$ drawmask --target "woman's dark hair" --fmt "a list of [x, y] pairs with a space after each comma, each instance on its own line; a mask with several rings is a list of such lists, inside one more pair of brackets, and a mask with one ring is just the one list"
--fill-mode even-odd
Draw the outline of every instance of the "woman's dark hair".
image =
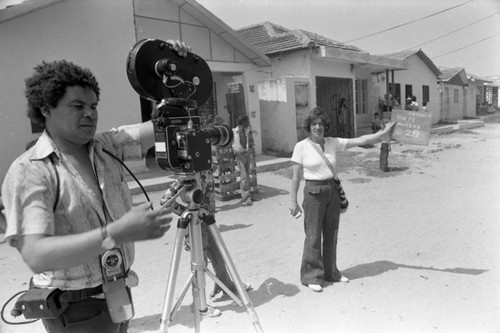
[[45, 62], [34, 67], [35, 73], [30, 77], [25, 80], [26, 87], [25, 94], [28, 103], [27, 116], [36, 123], [44, 128], [45, 126], [45, 118], [42, 113], [42, 109], [48, 107], [55, 107], [66, 92], [66, 87], [77, 86], [93, 89], [99, 101], [100, 89], [96, 79], [89, 69], [83, 68], [65, 60], [50, 62]]
[[309, 134], [310, 132], [310, 127], [313, 121], [319, 119], [320, 119], [325, 127], [325, 132], [329, 131], [330, 125], [330, 121], [325, 111], [320, 107], [316, 107], [311, 110], [309, 114], [305, 120], [304, 128]]

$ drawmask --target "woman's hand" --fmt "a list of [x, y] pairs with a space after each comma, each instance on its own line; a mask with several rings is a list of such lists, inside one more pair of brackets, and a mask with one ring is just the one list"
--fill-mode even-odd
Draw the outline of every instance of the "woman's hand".
[[302, 210], [297, 203], [293, 203], [289, 209], [290, 210], [290, 214], [296, 218], [300, 217], [302, 213]]
[[383, 136], [382, 137], [383, 139], [390, 140], [392, 137], [393, 132], [397, 123], [398, 122], [392, 121], [388, 123], [387, 123], [382, 131]]
[[179, 56], [184, 57], [186, 57], [189, 51], [190, 53], [191, 51], [191, 47], [185, 43], [178, 40], [167, 40], [167, 43], [171, 44], [176, 52], [177, 52]]

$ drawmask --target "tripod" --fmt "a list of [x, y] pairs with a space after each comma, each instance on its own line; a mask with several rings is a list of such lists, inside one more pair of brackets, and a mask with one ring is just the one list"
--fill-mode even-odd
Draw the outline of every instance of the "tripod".
[[[244, 306], [257, 333], [263, 333], [260, 322], [227, 249], [213, 218], [204, 222], [199, 219], [200, 209], [200, 204], [203, 200], [203, 192], [198, 188], [196, 179], [180, 176], [181, 185], [176, 188], [170, 188], [173, 195], [168, 201], [164, 203], [163, 207], [174, 204], [179, 196], [188, 206], [178, 205], [174, 210], [180, 217], [178, 221], [176, 235], [164, 302], [160, 325], [160, 332], [167, 332], [169, 323], [178, 309], [190, 286], [192, 287], [194, 317], [195, 321], [195, 332], [200, 333], [201, 312], [208, 311], [205, 292], [206, 281], [205, 273], [240, 306]], [[209, 229], [221, 254], [225, 264], [228, 269], [240, 298], [239, 298], [212, 273], [207, 269], [203, 253], [201, 223], [207, 223]], [[189, 229], [191, 260], [191, 273], [176, 303], [173, 305], [175, 286], [181, 257], [183, 241], [188, 227]]]

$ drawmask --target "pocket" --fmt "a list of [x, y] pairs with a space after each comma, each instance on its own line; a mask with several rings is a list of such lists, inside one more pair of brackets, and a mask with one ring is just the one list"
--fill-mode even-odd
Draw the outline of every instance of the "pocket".
[[318, 195], [321, 191], [321, 187], [319, 186], [306, 186], [305, 189], [306, 192], [313, 195]]
[[71, 303], [69, 307], [63, 314], [64, 321], [66, 327], [71, 326], [82, 325], [86, 326], [90, 322], [96, 320], [100, 317], [107, 315], [106, 312], [106, 301], [103, 299], [88, 299], [80, 301], [73, 303]]

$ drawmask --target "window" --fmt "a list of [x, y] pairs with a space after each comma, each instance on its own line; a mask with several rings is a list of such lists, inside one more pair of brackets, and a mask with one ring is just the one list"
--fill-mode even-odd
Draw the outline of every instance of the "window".
[[425, 85], [423, 85], [422, 88], [422, 102], [428, 102], [430, 101], [429, 92], [429, 86]]
[[454, 89], [454, 103], [459, 103], [459, 91], [458, 89]]
[[412, 89], [412, 85], [405, 85], [405, 98], [406, 100], [409, 96], [410, 97], [410, 99], [413, 94]]
[[367, 101], [367, 80], [355, 80], [355, 84], [356, 104], [356, 114], [367, 114], [368, 112]]

